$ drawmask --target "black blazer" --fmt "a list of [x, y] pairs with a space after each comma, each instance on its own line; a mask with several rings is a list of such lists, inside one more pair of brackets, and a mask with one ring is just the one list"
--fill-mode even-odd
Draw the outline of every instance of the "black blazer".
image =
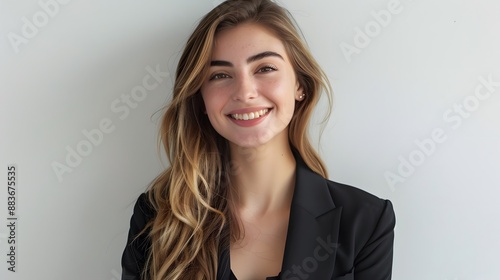
[[[310, 170], [300, 158], [296, 157], [297, 162], [296, 175], [296, 184], [293, 196], [284, 257], [280, 279], [293, 280], [309, 279], [314, 280], [391, 280], [392, 268], [395, 215], [390, 201], [380, 199], [362, 190], [325, 179]], [[127, 244], [122, 257], [122, 280], [139, 280], [150, 243], [146, 235], [139, 236], [133, 243], [134, 238], [144, 227], [148, 220], [154, 217], [154, 213], [148, 203], [146, 195], [142, 194], [137, 200], [131, 220]], [[229, 280], [230, 272], [230, 259], [228, 250], [220, 253], [217, 280]]]

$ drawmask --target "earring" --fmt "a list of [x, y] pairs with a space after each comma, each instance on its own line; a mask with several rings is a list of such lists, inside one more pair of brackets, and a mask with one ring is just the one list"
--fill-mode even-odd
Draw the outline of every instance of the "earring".
[[299, 99], [303, 99], [305, 96], [304, 92], [303, 95], [302, 93], [299, 97]]

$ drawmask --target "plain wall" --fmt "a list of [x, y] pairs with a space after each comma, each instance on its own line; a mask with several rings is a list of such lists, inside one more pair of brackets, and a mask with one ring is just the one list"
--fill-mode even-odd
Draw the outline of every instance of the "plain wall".
[[[161, 109], [170, 98], [175, 67], [184, 43], [200, 18], [221, 1], [22, 1], [0, 0], [0, 181], [3, 187], [0, 193], [0, 279], [17, 279], [121, 279], [120, 257], [124, 247], [133, 205], [137, 197], [164, 167], [158, 154], [156, 138]], [[298, 22], [314, 55], [329, 76], [334, 92], [334, 110], [321, 138], [320, 151], [326, 160], [332, 179], [356, 186], [393, 202], [397, 216], [393, 279], [416, 280], [473, 280], [498, 279], [500, 268], [497, 264], [500, 241], [498, 190], [500, 179], [500, 42], [498, 35], [500, 2], [495, 0], [473, 1], [388, 0], [362, 1], [320, 0], [311, 1], [281, 0]], [[7, 226], [7, 165], [17, 166], [16, 229], [16, 273], [6, 271], [10, 231]], [[317, 142], [320, 119], [325, 106], [320, 106], [311, 132]]]

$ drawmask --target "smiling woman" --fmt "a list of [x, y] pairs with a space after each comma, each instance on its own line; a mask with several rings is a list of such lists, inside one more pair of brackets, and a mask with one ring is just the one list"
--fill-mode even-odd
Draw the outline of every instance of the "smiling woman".
[[148, 191], [138, 198], [131, 221], [128, 241], [122, 259], [123, 279], [316, 279], [339, 279], [374, 280], [391, 278], [393, 238], [395, 219], [391, 203], [356, 188], [328, 180], [325, 165], [311, 145], [307, 133], [310, 116], [322, 92], [329, 96], [330, 88], [327, 78], [306, 47], [286, 10], [269, 0], [228, 0], [209, 12], [201, 21], [189, 39], [178, 64], [173, 97], [163, 117], [160, 136], [171, 166], [155, 179]]

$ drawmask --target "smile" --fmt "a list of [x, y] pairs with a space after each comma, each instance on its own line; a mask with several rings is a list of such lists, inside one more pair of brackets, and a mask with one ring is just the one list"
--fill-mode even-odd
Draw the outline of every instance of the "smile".
[[247, 120], [251, 120], [259, 118], [265, 115], [269, 112], [269, 109], [265, 109], [261, 110], [254, 112], [239, 114], [231, 114], [230, 117], [236, 120], [242, 120], [246, 121]]

